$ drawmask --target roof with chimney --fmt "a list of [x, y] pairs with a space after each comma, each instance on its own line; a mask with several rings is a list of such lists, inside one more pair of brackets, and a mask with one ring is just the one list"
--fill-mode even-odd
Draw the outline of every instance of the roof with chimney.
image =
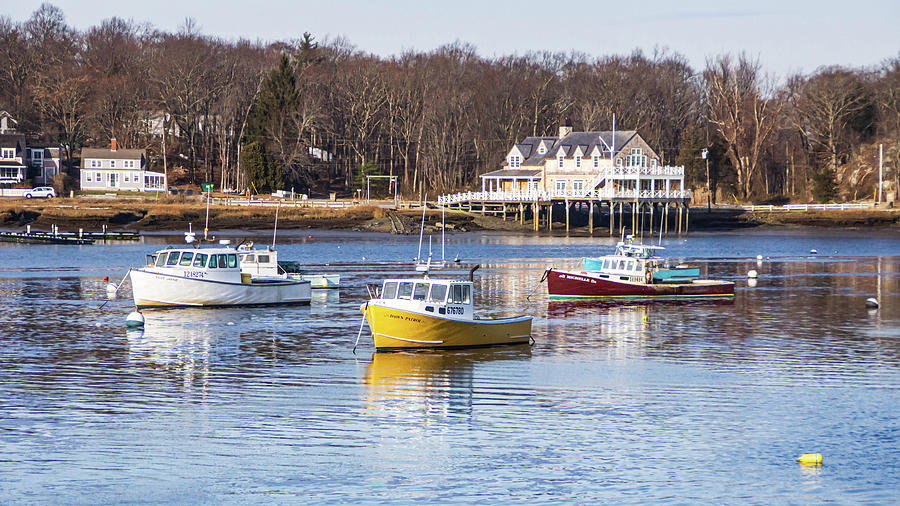
[[146, 150], [142, 149], [117, 149], [117, 143], [115, 138], [111, 138], [110, 149], [94, 148], [86, 148], [82, 149], [82, 159], [96, 159], [119, 160], [143, 160], [146, 155]]

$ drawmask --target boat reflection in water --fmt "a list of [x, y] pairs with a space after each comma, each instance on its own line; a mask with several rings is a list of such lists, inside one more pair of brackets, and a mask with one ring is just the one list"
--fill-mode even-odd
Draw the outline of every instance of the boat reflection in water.
[[[508, 385], [493, 367], [502, 361], [509, 361], [511, 366], [521, 366], [512, 362], [528, 360], [532, 357], [530, 347], [488, 348], [446, 351], [399, 351], [387, 353], [381, 352], [374, 353], [363, 380], [366, 387], [366, 396], [370, 409], [403, 412], [417, 415], [422, 413], [441, 417], [451, 414], [471, 414], [476, 380], [487, 389], [503, 390], [499, 385]], [[481, 368], [488, 369], [482, 377], [477, 374]]]

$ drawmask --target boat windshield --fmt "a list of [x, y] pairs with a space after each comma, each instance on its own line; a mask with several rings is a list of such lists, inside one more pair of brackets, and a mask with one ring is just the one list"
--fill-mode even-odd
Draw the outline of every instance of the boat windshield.
[[442, 284], [434, 284], [431, 288], [430, 294], [428, 298], [429, 302], [442, 303], [445, 301], [447, 293], [447, 286]]
[[385, 282], [382, 293], [382, 299], [392, 299], [396, 298], [397, 293], [397, 289], [398, 283], [394, 282]]
[[167, 266], [173, 266], [178, 264], [179, 256], [179, 252], [175, 251], [170, 253], [169, 254], [168, 259], [166, 263]]
[[413, 300], [424, 301], [428, 293], [429, 283], [416, 283], [415, 288], [413, 294]]
[[160, 267], [165, 265], [168, 254], [167, 252], [163, 252], [163, 253], [157, 255], [155, 265]]

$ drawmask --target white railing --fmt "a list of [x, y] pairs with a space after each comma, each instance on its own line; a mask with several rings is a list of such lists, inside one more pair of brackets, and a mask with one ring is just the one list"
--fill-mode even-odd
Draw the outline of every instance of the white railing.
[[780, 206], [770, 205], [741, 205], [742, 208], [749, 211], [799, 211], [822, 210], [838, 210], [867, 209], [872, 207], [872, 203], [866, 202], [859, 202], [855, 203], [843, 203], [821, 204], [796, 204]]
[[660, 177], [660, 176], [673, 177], [684, 177], [684, 166], [658, 166], [654, 168], [637, 166], [625, 166], [623, 167], [614, 167], [606, 169], [606, 174], [611, 177], [633, 177], [638, 174], [642, 175]]
[[562, 191], [531, 191], [521, 192], [503, 191], [467, 192], [445, 195], [438, 197], [438, 205], [446, 205], [472, 201], [479, 202], [544, 202], [563, 199], [582, 199], [601, 200], [624, 199], [658, 199], [662, 200], [691, 199], [691, 190], [658, 190], [654, 191], [643, 190], [638, 193], [634, 190], [621, 189], [617, 190], [602, 188], [589, 192], [568, 190]]
[[360, 202], [322, 200], [287, 200], [240, 198], [219, 198], [215, 197], [210, 200], [211, 205], [239, 206], [250, 207], [317, 207], [342, 208], [355, 206], [360, 204]]

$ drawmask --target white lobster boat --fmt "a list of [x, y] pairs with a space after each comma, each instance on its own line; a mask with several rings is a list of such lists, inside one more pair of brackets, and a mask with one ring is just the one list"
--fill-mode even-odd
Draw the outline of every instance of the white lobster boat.
[[310, 282], [305, 280], [242, 273], [238, 251], [233, 247], [198, 248], [186, 247], [182, 248], [168, 248], [149, 255], [147, 265], [130, 271], [134, 302], [137, 308], [183, 306], [205, 307], [210, 306], [264, 305], [287, 304], [309, 304], [311, 299]]

